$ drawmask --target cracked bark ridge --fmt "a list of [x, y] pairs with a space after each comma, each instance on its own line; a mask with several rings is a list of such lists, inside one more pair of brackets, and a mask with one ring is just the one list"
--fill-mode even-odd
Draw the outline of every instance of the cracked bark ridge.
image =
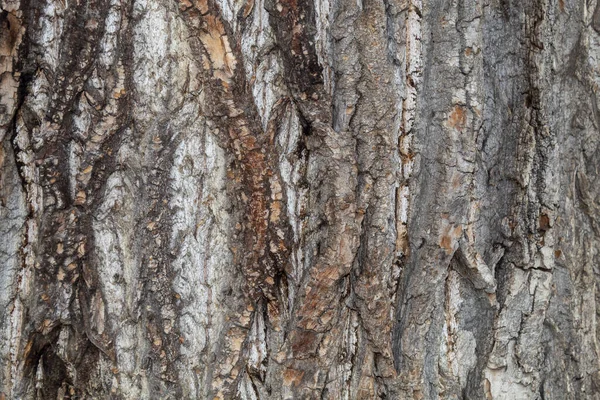
[[600, 83], [600, 2], [469, 0], [234, 0], [0, 0], [0, 28], [0, 370], [0, 399], [134, 398], [287, 399], [600, 399], [599, 326], [600, 238], [600, 116], [597, 94]]

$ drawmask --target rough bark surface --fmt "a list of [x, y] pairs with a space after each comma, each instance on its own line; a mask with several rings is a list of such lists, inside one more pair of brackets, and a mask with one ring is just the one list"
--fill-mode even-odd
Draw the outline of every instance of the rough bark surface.
[[0, 0], [0, 399], [522, 399], [600, 399], [600, 108], [600, 0]]

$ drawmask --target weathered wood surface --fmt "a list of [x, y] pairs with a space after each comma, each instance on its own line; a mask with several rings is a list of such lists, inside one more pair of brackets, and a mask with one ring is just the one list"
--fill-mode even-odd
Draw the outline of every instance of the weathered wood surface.
[[600, 0], [586, 0], [0, 0], [0, 399], [541, 399], [600, 399], [600, 287], [600, 113], [597, 94], [600, 82]]

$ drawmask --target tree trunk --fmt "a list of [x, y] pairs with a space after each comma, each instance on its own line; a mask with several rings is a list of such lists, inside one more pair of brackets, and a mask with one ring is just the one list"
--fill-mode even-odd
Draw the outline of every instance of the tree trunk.
[[600, 109], [600, 0], [246, 0], [1, 0], [0, 66], [0, 399], [600, 399]]

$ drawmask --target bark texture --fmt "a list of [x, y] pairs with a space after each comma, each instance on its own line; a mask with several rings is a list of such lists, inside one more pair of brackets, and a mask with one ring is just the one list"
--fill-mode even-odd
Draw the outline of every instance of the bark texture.
[[600, 107], [600, 0], [0, 0], [0, 399], [446, 399], [529, 400], [600, 399]]

